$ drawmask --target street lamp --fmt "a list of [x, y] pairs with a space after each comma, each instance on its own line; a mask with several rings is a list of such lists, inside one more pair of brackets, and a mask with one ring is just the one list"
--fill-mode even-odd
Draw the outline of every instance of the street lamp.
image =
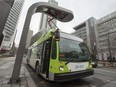
[[16, 58], [13, 71], [12, 76], [10, 80], [11, 83], [14, 83], [18, 81], [19, 79], [19, 77], [21, 66], [22, 61], [24, 52], [25, 51], [25, 47], [27, 35], [29, 28], [31, 18], [34, 13], [39, 12], [44, 13], [51, 16], [52, 17], [62, 22], [67, 22], [72, 20], [73, 19], [73, 15], [72, 11], [68, 10], [69, 9], [62, 8], [58, 6], [49, 4], [50, 3], [40, 2], [36, 2], [38, 3], [34, 3], [33, 6], [32, 4], [28, 10], [25, 22], [23, 29], [23, 30], [19, 46], [17, 56], [16, 54]]

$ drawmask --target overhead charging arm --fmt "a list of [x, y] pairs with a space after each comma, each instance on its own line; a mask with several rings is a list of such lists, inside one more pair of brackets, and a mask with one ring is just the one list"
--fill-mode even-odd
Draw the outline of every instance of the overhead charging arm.
[[[68, 22], [72, 20], [74, 18], [73, 13], [72, 11], [58, 6], [49, 4], [50, 3], [40, 2], [39, 3], [40, 5], [41, 3], [41, 6], [40, 6], [35, 9], [35, 12], [41, 12], [46, 14], [62, 22]], [[35, 3], [32, 7], [36, 5], [36, 6], [38, 6], [38, 3], [36, 3], [36, 4]]]
[[52, 30], [52, 27], [50, 23], [50, 22], [54, 23], [53, 22], [52, 20], [55, 18], [48, 18], [48, 20], [47, 20], [50, 27]]

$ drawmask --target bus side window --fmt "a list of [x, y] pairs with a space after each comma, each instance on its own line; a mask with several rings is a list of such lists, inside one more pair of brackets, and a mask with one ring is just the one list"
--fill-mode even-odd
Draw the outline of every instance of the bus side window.
[[27, 58], [30, 59], [31, 57], [31, 55], [32, 49], [29, 49], [27, 54]]
[[36, 58], [36, 47], [32, 48], [31, 58], [34, 59]]
[[42, 54], [42, 46], [44, 45], [41, 44], [37, 46], [37, 53], [36, 53], [38, 58], [40, 59], [40, 58]]
[[57, 53], [57, 51], [56, 40], [53, 39], [52, 44], [52, 50], [51, 57], [52, 59], [56, 59]]

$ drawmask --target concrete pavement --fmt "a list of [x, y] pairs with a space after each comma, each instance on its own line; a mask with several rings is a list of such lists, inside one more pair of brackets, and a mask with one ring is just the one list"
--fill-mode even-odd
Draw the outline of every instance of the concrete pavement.
[[19, 82], [12, 84], [9, 83], [10, 79], [12, 75], [13, 68], [15, 59], [15, 57], [11, 57], [7, 58], [0, 58], [0, 87], [36, 87], [36, 86], [31, 77], [26, 67], [25, 68], [25, 64], [22, 64], [20, 75], [20, 79]]
[[104, 68], [102, 67], [109, 68], [116, 68], [116, 62], [111, 63], [109, 62], [98, 61], [98, 67]]

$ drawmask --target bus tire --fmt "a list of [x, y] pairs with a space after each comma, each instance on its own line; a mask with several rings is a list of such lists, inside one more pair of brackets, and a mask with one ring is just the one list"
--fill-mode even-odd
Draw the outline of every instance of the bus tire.
[[36, 75], [39, 75], [39, 63], [37, 61], [36, 65], [35, 70]]

